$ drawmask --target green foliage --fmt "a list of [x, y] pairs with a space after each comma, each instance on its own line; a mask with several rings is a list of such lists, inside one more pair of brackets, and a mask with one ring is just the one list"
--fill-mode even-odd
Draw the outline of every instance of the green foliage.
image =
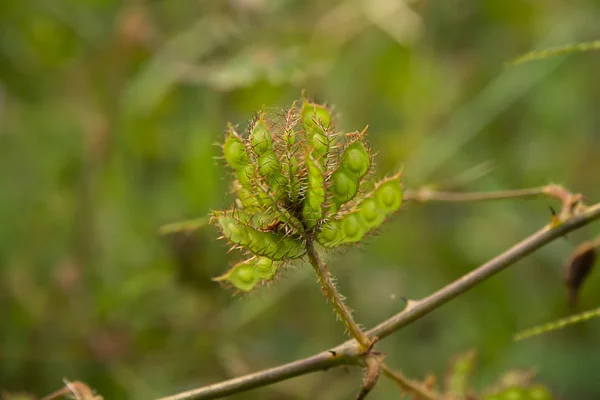
[[600, 50], [600, 40], [596, 40], [594, 41], [577, 43], [568, 45], [533, 51], [525, 54], [508, 63], [509, 66], [515, 66], [533, 61], [564, 55]]
[[[244, 249], [257, 256], [279, 261], [287, 261], [302, 257], [305, 253], [305, 241], [315, 239], [327, 249], [360, 242], [368, 233], [380, 227], [385, 220], [400, 208], [402, 201], [402, 187], [399, 173], [376, 183], [374, 190], [368, 194], [358, 195], [372, 166], [372, 156], [366, 143], [366, 130], [341, 136], [336, 130], [330, 110], [323, 105], [312, 103], [304, 99], [299, 107], [297, 102], [282, 114], [261, 112], [251, 124], [246, 135], [238, 134], [230, 125], [223, 147], [224, 160], [234, 172], [235, 181], [232, 186], [237, 198], [237, 210], [213, 213], [212, 222], [219, 226], [224, 237], [235, 247]], [[265, 279], [251, 272], [252, 259], [237, 265], [217, 280], [229, 283], [241, 291], [250, 291], [260, 281]]]
[[551, 400], [554, 398], [546, 387], [539, 385], [528, 387], [511, 387], [497, 393], [484, 396], [482, 400]]

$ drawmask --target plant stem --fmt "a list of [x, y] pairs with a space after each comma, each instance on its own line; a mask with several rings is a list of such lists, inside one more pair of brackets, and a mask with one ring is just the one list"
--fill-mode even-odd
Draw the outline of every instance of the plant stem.
[[392, 380], [397, 383], [402, 390], [408, 393], [416, 396], [416, 398], [424, 400], [440, 400], [441, 396], [425, 387], [424, 385], [418, 382], [413, 381], [407, 378], [400, 372], [391, 370], [386, 364], [382, 364], [381, 368], [384, 375]]
[[308, 239], [306, 244], [309, 260], [314, 269], [323, 292], [324, 296], [331, 302], [336, 313], [352, 337], [358, 341], [363, 351], [366, 351], [372, 345], [372, 340], [365, 334], [354, 320], [350, 311], [344, 303], [344, 298], [337, 290], [332, 276], [324, 262], [320, 259], [311, 239]]
[[416, 190], [407, 190], [404, 196], [406, 200], [413, 200], [422, 203], [431, 201], [448, 202], [469, 202], [499, 200], [513, 198], [547, 196], [556, 198], [564, 204], [570, 199], [572, 195], [560, 185], [549, 185], [541, 187], [514, 190], [481, 192], [447, 192], [431, 190], [427, 186]]
[[[561, 220], [560, 224], [556, 226], [551, 225], [543, 228], [488, 262], [425, 298], [416, 302], [412, 302], [402, 311], [367, 332], [371, 336], [382, 338], [424, 316], [503, 269], [515, 263], [543, 246], [600, 218], [600, 202]], [[167, 400], [214, 399], [279, 382], [290, 378], [341, 365], [356, 364], [363, 355], [360, 344], [355, 340], [349, 340], [331, 349], [300, 360], [219, 383], [195, 389], [159, 399]]]

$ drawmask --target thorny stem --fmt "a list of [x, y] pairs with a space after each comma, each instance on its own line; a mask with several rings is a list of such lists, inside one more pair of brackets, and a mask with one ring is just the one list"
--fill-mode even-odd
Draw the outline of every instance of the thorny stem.
[[442, 398], [439, 394], [432, 391], [426, 387], [421, 383], [413, 381], [404, 376], [401, 372], [391, 370], [386, 364], [382, 364], [381, 369], [385, 376], [397, 383], [400, 388], [404, 391], [408, 393], [416, 396], [416, 398], [424, 400], [441, 400]]
[[372, 340], [365, 334], [354, 320], [350, 311], [345, 304], [343, 296], [338, 291], [333, 280], [332, 276], [324, 262], [320, 259], [311, 239], [309, 238], [306, 245], [308, 258], [316, 273], [324, 295], [333, 305], [334, 310], [352, 337], [357, 340], [364, 352], [372, 346]]
[[[503, 269], [515, 263], [541, 247], [600, 218], [600, 203], [587, 207], [576, 207], [572, 210], [563, 210], [558, 224], [553, 223], [539, 230], [493, 259], [427, 297], [415, 302], [410, 302], [405, 309], [367, 332], [369, 336], [382, 338], [419, 319]], [[278, 382], [298, 376], [327, 369], [335, 366], [357, 364], [363, 355], [360, 344], [355, 340], [349, 340], [331, 349], [326, 350], [312, 356], [258, 372], [162, 398], [159, 400], [215, 399]], [[576, 197], [569, 194], [568, 199]]]

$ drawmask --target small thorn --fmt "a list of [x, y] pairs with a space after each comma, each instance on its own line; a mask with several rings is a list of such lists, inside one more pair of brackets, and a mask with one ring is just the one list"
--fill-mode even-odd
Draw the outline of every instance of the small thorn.
[[337, 354], [337, 352], [333, 350], [329, 350], [329, 353], [333, 355], [335, 357]]

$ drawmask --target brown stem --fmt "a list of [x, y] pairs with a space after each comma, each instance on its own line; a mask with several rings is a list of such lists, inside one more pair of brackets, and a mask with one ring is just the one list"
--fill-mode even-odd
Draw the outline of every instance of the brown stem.
[[385, 355], [368, 354], [365, 358], [365, 374], [363, 380], [363, 386], [360, 391], [355, 400], [363, 400], [368, 395], [378, 382], [382, 369], [383, 362]]
[[363, 351], [365, 351], [370, 348], [372, 341], [361, 329], [354, 320], [350, 311], [345, 304], [343, 296], [338, 291], [333, 280], [332, 276], [324, 262], [320, 259], [312, 241], [313, 240], [307, 239], [307, 253], [310, 262], [316, 273], [324, 295], [333, 305], [334, 310], [352, 337], [358, 341]]
[[404, 391], [408, 393], [416, 396], [416, 398], [424, 400], [441, 400], [442, 398], [440, 395], [429, 389], [422, 384], [418, 382], [413, 381], [407, 378], [400, 372], [391, 370], [386, 364], [382, 364], [381, 368], [385, 376], [386, 376], [398, 384], [399, 387]]
[[561, 201], [563, 205], [567, 204], [573, 195], [560, 185], [549, 185], [541, 187], [514, 190], [481, 192], [447, 192], [431, 190], [427, 186], [416, 190], [406, 190], [405, 197], [406, 200], [413, 200], [421, 203], [433, 201], [446, 202], [469, 202], [499, 200], [513, 198], [546, 196], [553, 197]]
[[[560, 224], [545, 227], [493, 259], [422, 300], [410, 303], [404, 310], [368, 331], [369, 336], [382, 338], [424, 316], [503, 269], [515, 263], [541, 247], [600, 218], [600, 203], [580, 210], [575, 214], [562, 220]], [[352, 339], [333, 348], [307, 358], [219, 383], [195, 389], [160, 399], [167, 400], [215, 399], [288, 379], [294, 377], [345, 364], [356, 364], [363, 355], [360, 344]]]

